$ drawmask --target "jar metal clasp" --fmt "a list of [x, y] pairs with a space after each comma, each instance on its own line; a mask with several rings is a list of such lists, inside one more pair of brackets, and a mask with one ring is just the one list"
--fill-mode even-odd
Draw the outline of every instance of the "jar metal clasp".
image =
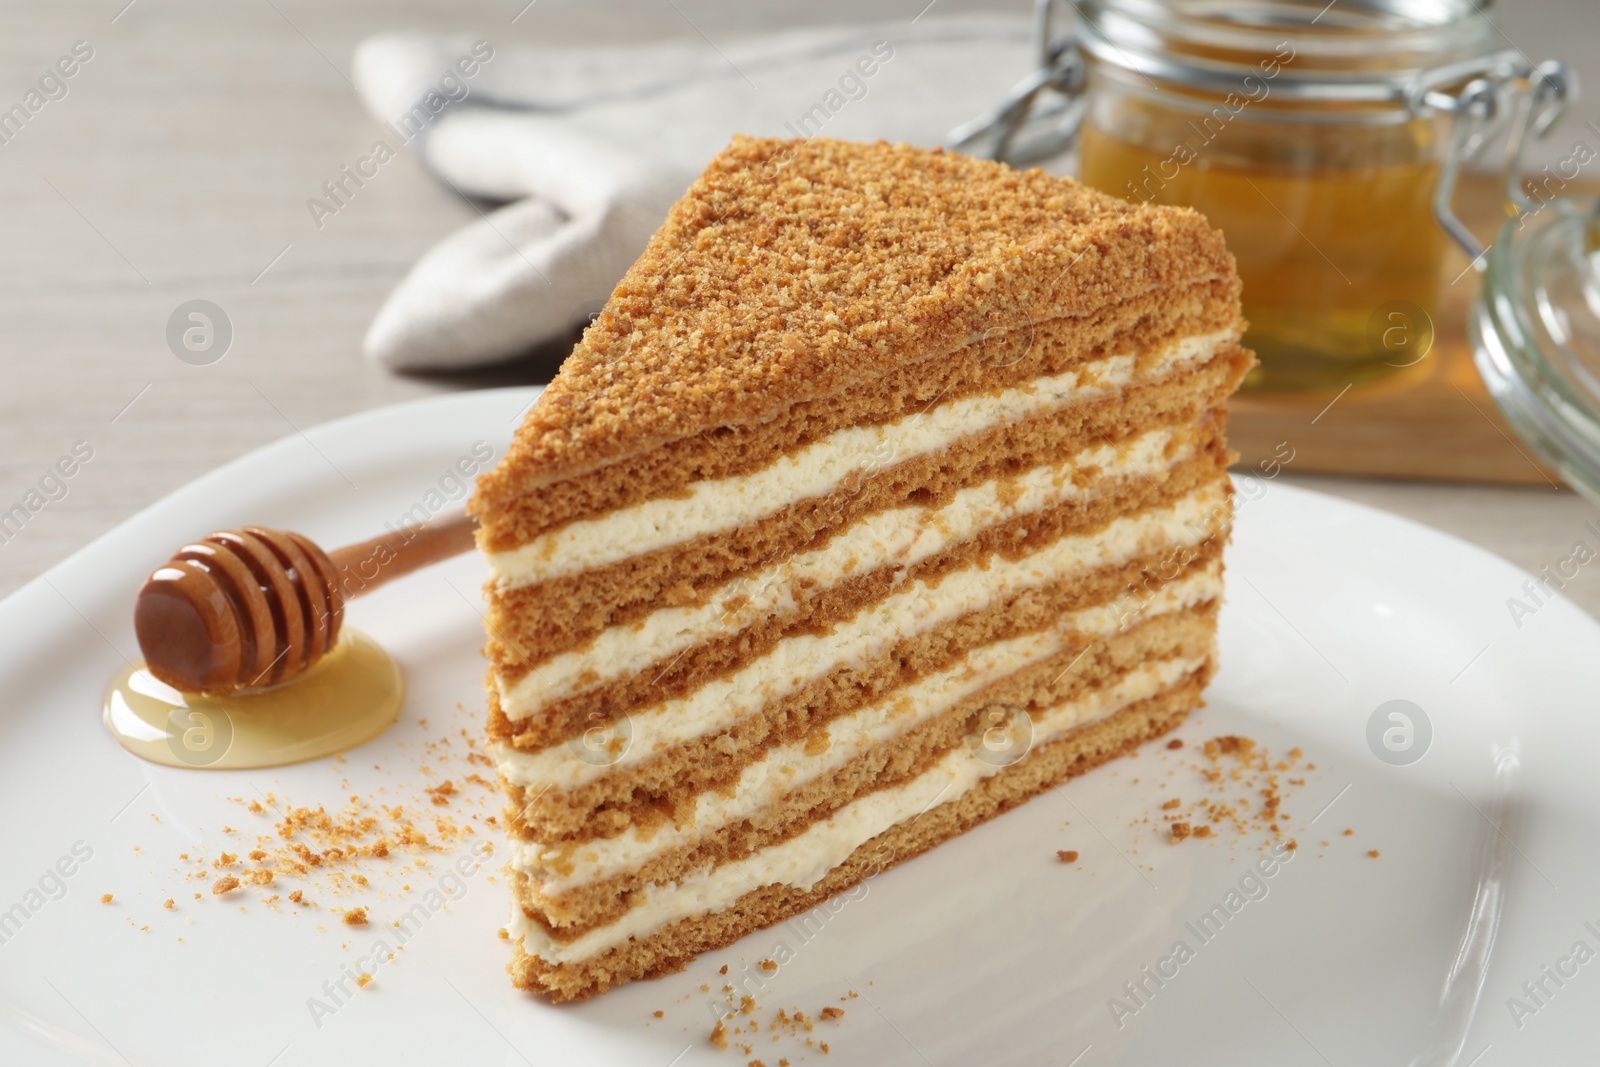
[[1038, 67], [1013, 87], [996, 107], [950, 131], [944, 146], [952, 150], [1019, 165], [1041, 162], [1065, 151], [1073, 145], [1085, 111], [1086, 62], [1072, 33], [1056, 34], [1055, 16], [1061, 0], [1035, 0], [1034, 36], [1038, 51]]
[[[1576, 75], [1565, 63], [1553, 59], [1534, 65], [1514, 50], [1493, 55], [1469, 70], [1440, 68], [1419, 79], [1407, 96], [1412, 114], [1445, 113], [1452, 117], [1451, 142], [1442, 160], [1432, 208], [1440, 225], [1471, 259], [1471, 268], [1483, 272], [1487, 248], [1456, 215], [1453, 204], [1456, 184], [1462, 167], [1479, 156], [1503, 129], [1507, 132], [1506, 155], [1503, 174], [1504, 194], [1513, 216], [1538, 209], [1523, 186], [1522, 156], [1529, 137], [1542, 137], [1559, 118], [1576, 95]], [[1460, 83], [1464, 77], [1467, 82], [1454, 92], [1441, 87]]]

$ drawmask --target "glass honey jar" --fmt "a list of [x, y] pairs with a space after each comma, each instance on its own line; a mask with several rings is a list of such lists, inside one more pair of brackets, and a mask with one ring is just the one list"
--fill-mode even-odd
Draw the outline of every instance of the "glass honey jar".
[[1338, 388], [1384, 375], [1416, 362], [1431, 344], [1450, 236], [1478, 251], [1450, 207], [1456, 172], [1499, 133], [1510, 128], [1517, 147], [1527, 124], [1546, 126], [1556, 115], [1529, 103], [1535, 97], [1561, 105], [1572, 94], [1572, 76], [1557, 62], [1535, 66], [1502, 37], [1479, 0], [1077, 0], [1076, 34], [1054, 34], [1055, 2], [1039, 0], [1040, 69], [995, 112], [952, 134], [953, 146], [968, 150], [989, 136], [988, 154], [1019, 163], [1047, 157], [1076, 139], [1081, 181], [1133, 201], [1193, 206], [1223, 231], [1242, 276], [1248, 344], [1261, 360], [1246, 387], [1289, 389]]

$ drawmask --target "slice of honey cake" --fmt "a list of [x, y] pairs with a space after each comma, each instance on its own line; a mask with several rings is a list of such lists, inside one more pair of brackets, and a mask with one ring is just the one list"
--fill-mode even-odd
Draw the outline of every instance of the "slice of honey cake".
[[489, 563], [489, 743], [509, 798], [515, 982], [561, 1001], [679, 968], [694, 956], [800, 912], [1170, 728], [1194, 708], [1215, 668], [1215, 630], [1230, 509], [1224, 404], [1253, 360], [1240, 346], [1239, 280], [1220, 235], [1191, 210], [1130, 204], [1046, 174], [903, 145], [737, 139], [684, 195], [523, 423], [501, 465], [480, 480], [472, 506]]

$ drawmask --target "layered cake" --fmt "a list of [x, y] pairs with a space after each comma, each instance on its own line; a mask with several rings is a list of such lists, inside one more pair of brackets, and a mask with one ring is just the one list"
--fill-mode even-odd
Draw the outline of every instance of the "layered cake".
[[501, 465], [480, 480], [472, 506], [493, 574], [488, 589], [490, 748], [508, 796], [515, 983], [562, 1002], [679, 968], [695, 955], [791, 916], [1172, 728], [1196, 705], [1215, 668], [1215, 630], [1230, 512], [1224, 404], [1252, 361], [1240, 345], [1239, 281], [1220, 235], [1192, 210], [1129, 204], [1063, 179], [939, 151], [814, 140], [735, 140], [689, 189], [525, 419]]

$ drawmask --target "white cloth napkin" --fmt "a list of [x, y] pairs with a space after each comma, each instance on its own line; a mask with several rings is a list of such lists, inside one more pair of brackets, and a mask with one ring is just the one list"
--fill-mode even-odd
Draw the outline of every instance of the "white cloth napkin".
[[770, 136], [824, 136], [938, 146], [952, 127], [992, 107], [1034, 64], [1030, 24], [1021, 17], [928, 18], [916, 22], [794, 31], [728, 43], [695, 41], [624, 49], [498, 49], [477, 40], [398, 34], [363, 41], [355, 53], [355, 82], [368, 109], [387, 126], [384, 141], [394, 150], [406, 143], [445, 182], [467, 197], [510, 202], [442, 241], [418, 262], [382, 307], [364, 339], [368, 357], [395, 370], [464, 368], [495, 362], [567, 333], [597, 311], [684, 189], [736, 132]]

